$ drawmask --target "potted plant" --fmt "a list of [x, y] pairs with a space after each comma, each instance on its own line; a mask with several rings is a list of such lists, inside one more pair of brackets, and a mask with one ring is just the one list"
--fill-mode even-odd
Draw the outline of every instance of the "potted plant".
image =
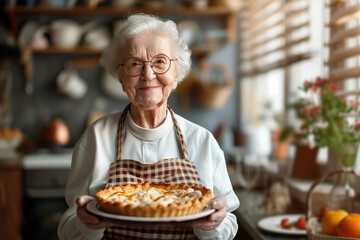
[[318, 77], [313, 81], [305, 81], [300, 90], [304, 95], [290, 106], [295, 110], [297, 116], [302, 122], [299, 132], [303, 139], [306, 139], [306, 145], [312, 148], [317, 147], [327, 147], [336, 153], [338, 159], [341, 167], [354, 167], [357, 152], [360, 140], [360, 121], [354, 120], [360, 116], [359, 111], [360, 102], [355, 100], [347, 101], [342, 96], [337, 93], [337, 86], [329, 82], [327, 79]]

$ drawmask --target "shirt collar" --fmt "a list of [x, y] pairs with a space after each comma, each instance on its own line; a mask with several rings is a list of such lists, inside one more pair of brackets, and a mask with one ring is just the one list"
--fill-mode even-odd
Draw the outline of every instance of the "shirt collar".
[[164, 122], [159, 126], [156, 128], [150, 129], [144, 128], [136, 124], [133, 120], [131, 116], [130, 111], [128, 111], [125, 121], [125, 127], [135, 136], [140, 139], [148, 141], [152, 141], [157, 140], [168, 134], [168, 132], [174, 127], [173, 122], [171, 118], [171, 114], [167, 111], [166, 118]]

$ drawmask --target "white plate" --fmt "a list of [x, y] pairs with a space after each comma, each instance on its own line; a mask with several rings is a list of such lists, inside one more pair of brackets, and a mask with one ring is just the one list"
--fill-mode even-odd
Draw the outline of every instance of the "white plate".
[[120, 215], [108, 213], [105, 212], [100, 209], [99, 208], [96, 201], [91, 201], [93, 202], [88, 203], [86, 207], [88, 211], [94, 214], [95, 215], [112, 219], [117, 220], [129, 221], [144, 222], [173, 222], [171, 221], [179, 222], [193, 220], [208, 216], [216, 210], [212, 209], [204, 210], [196, 214], [186, 216], [174, 217], [167, 217], [163, 218], [159, 217], [151, 218], [153, 217], [140, 217], [130, 216]]
[[268, 217], [261, 219], [258, 223], [258, 227], [263, 230], [274, 233], [292, 235], [305, 235], [307, 234], [306, 230], [299, 229], [295, 227], [291, 229], [285, 229], [281, 227], [281, 223], [282, 219], [287, 218], [289, 219], [289, 222], [297, 221], [300, 217], [304, 217], [304, 214], [289, 214], [285, 215], [280, 215]]
[[21, 29], [18, 36], [18, 45], [22, 48], [24, 48], [30, 44], [33, 39], [33, 38], [38, 27], [38, 24], [34, 21], [30, 21], [26, 23], [25, 23], [23, 27]]

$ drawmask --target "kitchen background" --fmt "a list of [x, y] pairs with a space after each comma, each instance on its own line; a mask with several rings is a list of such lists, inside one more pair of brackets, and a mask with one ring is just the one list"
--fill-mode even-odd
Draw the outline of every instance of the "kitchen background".
[[[94, 121], [99, 115], [121, 111], [129, 102], [116, 81], [107, 75], [98, 62], [101, 51], [118, 23], [124, 19], [135, 5], [135, 1], [114, 0], [98, 2], [98, 8], [108, 8], [103, 12], [92, 14], [88, 7], [98, 1], [78, 1], [73, 9], [80, 9], [79, 14], [66, 10], [75, 1], [18, 1], [2, 2], [1, 23], [0, 27], [2, 96], [1, 101], [1, 127], [7, 126], [12, 130], [20, 130], [24, 138], [20, 148], [25, 153], [20, 167], [15, 164], [20, 157], [12, 151], [1, 151], [1, 156], [0, 181], [5, 190], [0, 192], [5, 195], [9, 188], [17, 188], [16, 193], [7, 196], [7, 201], [2, 204], [1, 224], [0, 239], [53, 239], [57, 239], [56, 229], [60, 217], [67, 207], [64, 200], [64, 189], [70, 166], [72, 148], [90, 122]], [[217, 1], [138, 1], [139, 12], [144, 10], [175, 21], [193, 52], [193, 72], [169, 98], [169, 104], [176, 113], [206, 128], [215, 134], [226, 131], [228, 136], [239, 127], [239, 90], [237, 65], [238, 51], [236, 41], [237, 23], [237, 10], [218, 5]], [[55, 130], [48, 127], [56, 119], [61, 119], [70, 132], [70, 139], [60, 146], [51, 139], [45, 139], [42, 135], [53, 135]], [[76, 85], [65, 89], [66, 74], [70, 74]], [[82, 35], [78, 43], [70, 43], [74, 35]], [[63, 24], [63, 20], [68, 21], [59, 30], [54, 26]], [[226, 145], [234, 145], [232, 135]], [[199, 80], [207, 81], [202, 86]], [[95, 40], [90, 39], [91, 32]]]
[[[78, 99], [72, 99], [60, 93], [56, 82], [59, 75], [65, 68], [68, 62], [74, 59], [97, 57], [101, 54], [91, 54], [53, 53], [33, 52], [29, 60], [32, 67], [31, 75], [27, 79], [24, 75], [24, 65], [13, 64], [9, 66], [13, 79], [13, 83], [11, 87], [11, 98], [9, 102], [11, 106], [11, 125], [20, 128], [28, 138], [38, 138], [43, 125], [57, 117], [61, 118], [68, 124], [71, 134], [71, 141], [68, 145], [73, 146], [87, 125], [87, 121], [91, 111], [96, 109], [111, 113], [123, 109], [128, 103], [127, 99], [114, 99], [105, 92], [102, 86], [104, 71], [101, 66], [92, 66], [75, 69], [83, 80], [87, 88], [86, 94]], [[186, 107], [181, 107], [182, 96], [175, 91], [169, 99], [170, 106], [179, 114], [203, 126], [211, 131], [215, 131], [221, 122], [237, 128], [239, 116], [238, 101], [239, 91], [236, 83], [230, 97], [222, 107], [218, 109], [209, 108], [198, 103], [194, 97], [196, 92], [190, 89], [191, 103]], [[40, 26], [48, 24], [57, 19], [70, 18], [75, 21], [84, 24], [92, 20], [98, 20], [101, 26], [106, 26], [112, 30], [111, 25], [127, 16], [116, 16], [89, 15], [79, 16], [64, 16], [52, 14], [22, 14], [16, 18], [21, 33], [21, 27], [34, 22]], [[206, 61], [221, 63], [225, 65], [235, 79], [237, 75], [236, 66], [236, 43], [225, 43], [208, 56]], [[196, 17], [192, 21], [202, 27], [194, 37], [193, 43], [197, 44], [202, 41], [207, 31], [212, 31], [224, 27], [224, 20], [222, 16], [218, 17]], [[178, 23], [185, 19], [177, 16], [162, 15], [161, 17], [174, 19]], [[31, 81], [33, 92], [26, 95], [26, 87], [27, 81]], [[193, 69], [198, 72], [197, 61], [197, 56], [193, 56]]]
[[[90, 122], [100, 115], [121, 111], [128, 103], [117, 83], [106, 75], [97, 62], [108, 36], [114, 31], [115, 25], [129, 14], [137, 11], [151, 13], [174, 20], [193, 52], [193, 73], [170, 95], [169, 104], [176, 113], [208, 129], [215, 135], [226, 154], [228, 162], [235, 161], [240, 154], [232, 148], [245, 143], [250, 151], [279, 160], [289, 159], [290, 151], [274, 155], [278, 143], [269, 130], [276, 132], [287, 124], [300, 125], [292, 112], [286, 110], [287, 104], [298, 97], [296, 93], [300, 84], [317, 76], [326, 76], [332, 70], [330, 65], [356, 68], [353, 75], [339, 75], [338, 86], [343, 90], [359, 89], [357, 52], [351, 49], [359, 45], [358, 35], [347, 36], [345, 48], [350, 48], [345, 55], [335, 56], [329, 64], [329, 21], [337, 21], [329, 18], [329, 8], [346, 3], [354, 12], [345, 28], [356, 28], [359, 24], [359, 0], [335, 1], [325, 0], [321, 1], [299, 0], [288, 1], [274, 0], [193, 0], [140, 0], [134, 5], [134, 0], [7, 0], [1, 1], [0, 48], [0, 133], [4, 137], [19, 136], [17, 130], [21, 131], [25, 141], [20, 147], [25, 155], [19, 155], [14, 151], [14, 142], [0, 140], [0, 239], [57, 239], [56, 229], [59, 218], [66, 207], [63, 197], [66, 180], [70, 165], [72, 148]], [[48, 123], [53, 123], [55, 119], [61, 119], [69, 130], [70, 138], [63, 146], [53, 144], [51, 139], [41, 139], [42, 132], [49, 133]], [[67, 88], [66, 76], [70, 76], [76, 86]], [[80, 43], [71, 43], [72, 37], [81, 33]], [[55, 25], [61, 25], [64, 18], [69, 21], [57, 31]], [[355, 81], [341, 82], [348, 77]], [[4, 126], [12, 127], [10, 133]], [[327, 151], [321, 158], [327, 158]]]

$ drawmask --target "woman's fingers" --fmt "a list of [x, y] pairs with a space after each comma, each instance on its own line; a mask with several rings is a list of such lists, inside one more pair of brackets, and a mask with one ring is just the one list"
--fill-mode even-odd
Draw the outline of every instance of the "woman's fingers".
[[221, 196], [218, 196], [213, 199], [212, 198], [211, 204], [211, 208], [215, 209], [219, 209], [226, 208], [227, 206], [226, 200], [225, 198]]
[[94, 200], [94, 198], [90, 196], [84, 195], [85, 196], [81, 196], [76, 199], [76, 203], [78, 207], [85, 207], [88, 202], [89, 204], [89, 202]]
[[211, 203], [211, 208], [215, 209], [216, 210], [214, 213], [207, 217], [192, 221], [182, 223], [186, 226], [190, 226], [191, 225], [192, 227], [199, 228], [205, 230], [210, 230], [215, 228], [221, 224], [226, 215], [227, 204], [226, 203], [226, 199], [220, 196], [214, 198]]
[[212, 208], [216, 210], [214, 213], [209, 216], [209, 220], [215, 222], [221, 222], [225, 218], [226, 214], [227, 204], [225, 198], [218, 196], [212, 200], [211, 207]]
[[87, 228], [96, 229], [100, 229], [106, 227], [107, 227], [108, 223], [102, 221], [101, 222], [99, 218], [89, 213], [86, 209], [86, 205], [90, 202], [94, 200], [94, 198], [90, 196], [82, 196], [76, 199], [77, 209], [77, 214], [78, 218], [82, 221]]
[[92, 229], [101, 229], [113, 226], [115, 224], [108, 223], [110, 222], [103, 221], [99, 221], [99, 222], [95, 224], [91, 223], [84, 223], [87, 228]]

